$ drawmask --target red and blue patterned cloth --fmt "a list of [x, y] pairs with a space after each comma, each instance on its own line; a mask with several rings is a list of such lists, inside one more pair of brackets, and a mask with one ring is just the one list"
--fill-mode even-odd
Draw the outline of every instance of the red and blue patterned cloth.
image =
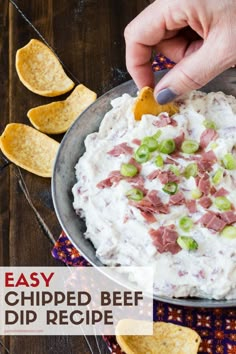
[[[213, 309], [197, 308], [193, 308], [171, 305], [158, 301], [154, 300], [154, 311], [153, 315], [154, 321], [163, 321], [190, 327], [198, 332], [201, 337], [202, 341], [199, 349], [199, 353], [212, 354], [236, 354], [236, 308], [228, 308], [224, 309], [218, 308]], [[52, 251], [53, 257], [62, 261], [68, 265], [73, 266], [91, 266], [79, 253], [64, 233], [62, 232]], [[155, 58], [152, 65], [154, 71], [160, 70], [173, 67], [174, 63], [168, 59], [161, 55], [160, 55]], [[115, 336], [106, 336], [104, 338], [112, 354], [121, 354], [123, 353], [116, 341]]]

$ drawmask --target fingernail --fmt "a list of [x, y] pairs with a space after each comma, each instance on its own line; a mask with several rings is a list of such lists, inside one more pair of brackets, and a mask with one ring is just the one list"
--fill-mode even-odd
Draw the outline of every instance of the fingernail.
[[164, 89], [158, 92], [157, 96], [156, 94], [156, 99], [158, 102], [158, 103], [162, 105], [167, 103], [175, 99], [177, 96], [171, 89], [167, 88]]

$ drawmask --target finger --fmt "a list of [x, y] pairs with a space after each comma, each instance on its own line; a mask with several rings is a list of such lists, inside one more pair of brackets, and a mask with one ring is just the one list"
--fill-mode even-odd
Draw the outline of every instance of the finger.
[[127, 69], [130, 74], [134, 80], [138, 88], [141, 88], [145, 86], [154, 87], [154, 77], [151, 65], [152, 48], [143, 45], [138, 43], [132, 43], [127, 44], [126, 55], [126, 63]]
[[125, 29], [126, 53], [126, 63], [127, 69], [137, 85], [140, 88], [147, 85], [149, 86], [153, 86], [153, 74], [150, 61], [153, 47], [163, 39], [171, 37], [177, 33], [175, 29], [184, 25], [182, 23], [174, 26], [175, 30], [169, 29], [171, 30], [166, 29], [164, 14], [167, 11], [162, 1], [157, 1], [150, 5], [131, 22]]
[[[203, 42], [202, 40], [199, 40], [189, 43], [189, 40], [182, 36], [178, 36], [173, 38], [161, 41], [155, 48], [157, 53], [161, 53], [176, 63], [183, 59], [184, 57], [189, 55], [195, 51], [199, 49]], [[133, 58], [133, 64], [134, 72], [136, 76], [136, 83], [139, 88], [141, 88], [145, 86], [154, 87], [154, 78], [152, 68], [150, 64], [150, 59], [152, 52], [152, 48], [148, 48], [140, 44], [136, 44], [135, 47], [136, 54], [136, 58]], [[142, 58], [142, 63], [140, 66], [139, 62]], [[146, 57], [143, 55], [147, 55]]]
[[[154, 94], [157, 100], [160, 104], [164, 104], [170, 102], [176, 97], [194, 89], [198, 89], [204, 85], [226, 69], [230, 67], [231, 63], [225, 57], [225, 60], [220, 52], [215, 48], [217, 41], [214, 42], [210, 40], [202, 45], [198, 50], [189, 55], [184, 57], [173, 69], [171, 69], [157, 85], [154, 90]], [[218, 56], [214, 53], [220, 54]], [[223, 49], [222, 53], [224, 53]]]
[[165, 56], [177, 63], [185, 57], [193, 53], [201, 47], [203, 43], [203, 40], [200, 40], [190, 41], [186, 38], [183, 36], [176, 36], [176, 37], [169, 39], [161, 41], [156, 47], [156, 52], [162, 53]]

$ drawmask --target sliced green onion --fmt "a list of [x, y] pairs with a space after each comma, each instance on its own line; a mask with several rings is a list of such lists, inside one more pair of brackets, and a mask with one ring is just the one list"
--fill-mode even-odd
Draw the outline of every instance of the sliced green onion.
[[147, 145], [144, 144], [142, 145], [136, 150], [135, 155], [135, 160], [140, 163], [143, 163], [149, 160], [150, 156], [149, 149]]
[[192, 229], [193, 223], [193, 222], [189, 217], [185, 216], [186, 217], [182, 217], [179, 221], [179, 226], [182, 230], [187, 232], [190, 231], [191, 227]]
[[174, 165], [170, 165], [169, 170], [170, 168], [170, 171], [174, 173], [176, 176], [180, 176], [180, 170], [178, 169], [179, 168]]
[[231, 202], [224, 196], [218, 196], [220, 197], [216, 197], [213, 203], [214, 203], [214, 204], [219, 210], [223, 211], [227, 211], [231, 209]]
[[175, 141], [172, 139], [165, 139], [167, 140], [163, 140], [160, 144], [160, 147], [159, 148], [160, 152], [167, 154], [172, 154], [170, 153], [174, 152], [176, 145], [175, 146]]
[[231, 153], [226, 153], [228, 154], [224, 155], [223, 159], [223, 163], [226, 169], [231, 170], [232, 170], [236, 169], [236, 161], [234, 157]]
[[202, 196], [202, 192], [198, 189], [194, 189], [193, 191], [192, 189], [191, 195], [192, 199], [198, 199]]
[[178, 188], [178, 187], [177, 183], [173, 182], [169, 182], [167, 183], [166, 183], [162, 189], [165, 192], [171, 195], [175, 194], [177, 192]]
[[181, 148], [181, 150], [185, 153], [190, 154], [194, 153], [199, 149], [199, 145], [197, 141], [191, 140], [186, 140], [182, 143]]
[[212, 129], [216, 130], [217, 129], [216, 126], [215, 122], [214, 122], [210, 120], [204, 120], [203, 125], [206, 126], [204, 127], [208, 129]]
[[159, 137], [160, 137], [162, 133], [161, 130], [158, 130], [152, 137], [155, 139], [159, 139]]
[[132, 164], [127, 163], [123, 163], [121, 166], [120, 172], [122, 176], [128, 177], [132, 177], [136, 175], [137, 175], [138, 171], [137, 167]]
[[127, 198], [132, 200], [139, 201], [143, 199], [143, 193], [140, 189], [134, 188], [130, 190], [126, 193]]
[[161, 155], [157, 155], [155, 161], [156, 166], [158, 167], [162, 167], [164, 165], [164, 161]]
[[152, 137], [145, 137], [142, 141], [142, 146], [143, 144], [148, 146], [149, 151], [152, 152], [156, 150], [157, 150], [159, 144], [158, 143], [156, 139]]
[[219, 168], [221, 169], [218, 169], [212, 178], [213, 185], [214, 184], [216, 185], [220, 183], [223, 177], [223, 169]]
[[191, 251], [192, 250], [197, 250], [198, 248], [198, 243], [192, 238], [188, 236], [180, 236], [177, 238], [177, 242], [178, 244], [182, 249]]
[[221, 235], [221, 236], [229, 239], [235, 239], [236, 237], [236, 227], [234, 226], [227, 226], [222, 230]]
[[198, 172], [198, 167], [196, 163], [191, 163], [187, 165], [184, 171], [184, 175], [186, 179], [187, 178], [188, 180], [188, 178], [197, 176]]
[[216, 142], [212, 142], [211, 144], [210, 142], [210, 148], [213, 149], [214, 149], [218, 147], [218, 144]]

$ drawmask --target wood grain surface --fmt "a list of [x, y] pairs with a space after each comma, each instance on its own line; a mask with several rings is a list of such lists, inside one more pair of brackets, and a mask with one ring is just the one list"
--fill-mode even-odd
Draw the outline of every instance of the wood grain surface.
[[[68, 75], [77, 83], [81, 82], [101, 95], [111, 88], [129, 79], [125, 65], [125, 49], [123, 33], [126, 24], [151, 2], [146, 0], [38, 0], [31, 1], [25, 0], [16, 0], [12, 1], [0, 0], [0, 102], [1, 106], [0, 135], [4, 129], [5, 125], [10, 122], [18, 122], [30, 125], [26, 113], [30, 108], [53, 101], [53, 99], [39, 96], [26, 89], [19, 80], [15, 68], [15, 55], [17, 50], [33, 38], [45, 40], [58, 56], [62, 63]], [[54, 266], [62, 264], [52, 258], [51, 253], [53, 239], [57, 239], [61, 230], [54, 211], [51, 197], [50, 184], [50, 179], [41, 178], [20, 169], [6, 160], [0, 152], [0, 266]], [[0, 354], [63, 354], [108, 353], [106, 346], [101, 338], [77, 336], [9, 336], [1, 339], [0, 346]], [[62, 136], [57, 136], [59, 142]]]

